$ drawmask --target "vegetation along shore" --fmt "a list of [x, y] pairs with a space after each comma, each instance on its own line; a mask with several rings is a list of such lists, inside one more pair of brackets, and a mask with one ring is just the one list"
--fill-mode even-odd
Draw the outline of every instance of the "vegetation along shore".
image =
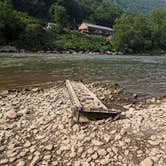
[[[77, 52], [81, 51], [86, 52], [109, 52], [136, 53], [141, 53], [164, 54], [166, 51], [166, 14], [165, 10], [166, 2], [162, 0], [146, 2], [145, 0], [141, 0], [140, 2], [131, 2], [127, 9], [128, 0], [123, 1], [102, 0], [104, 1], [90, 0], [80, 0], [82, 1], [74, 0], [54, 0], [44, 1], [46, 0], [37, 1], [21, 0], [23, 1], [15, 0], [2, 0], [0, 3], [0, 46], [2, 47], [8, 45], [16, 47], [20, 50], [35, 51], [55, 51], [59, 52], [72, 50]], [[108, 27], [113, 28], [113, 32], [111, 40], [104, 36], [88, 34], [83, 34], [79, 32], [78, 27], [83, 22], [87, 22]], [[55, 25], [50, 28], [48, 28], [48, 25]]]

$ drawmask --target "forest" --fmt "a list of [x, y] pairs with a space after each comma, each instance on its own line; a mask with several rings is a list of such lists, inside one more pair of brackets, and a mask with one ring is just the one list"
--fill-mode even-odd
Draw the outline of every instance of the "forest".
[[[46, 50], [69, 50], [84, 51], [88, 50], [93, 51], [102, 51], [104, 50], [128, 53], [151, 52], [166, 52], [166, 1], [162, 0], [133, 0], [135, 1], [127, 0], [53, 0], [37, 0], [33, 1], [25, 0], [0, 0], [0, 46], [7, 45], [11, 45], [20, 48], [32, 51]], [[105, 26], [112, 27], [114, 30], [113, 38], [111, 43], [103, 37], [97, 36], [91, 36], [80, 34], [77, 30], [81, 22], [87, 22]], [[52, 30], [48, 30], [45, 28], [48, 22], [53, 22], [56, 24], [56, 28]]]

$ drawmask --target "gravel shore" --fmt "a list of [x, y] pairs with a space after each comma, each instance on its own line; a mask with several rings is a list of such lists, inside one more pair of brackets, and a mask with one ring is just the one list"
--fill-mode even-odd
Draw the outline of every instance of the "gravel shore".
[[[105, 119], [97, 121], [90, 121], [86, 124], [79, 124], [71, 125], [71, 115], [70, 102], [66, 90], [64, 86], [56, 86], [49, 88], [34, 88], [30, 90], [22, 90], [10, 92], [4, 90], [0, 97], [0, 166], [67, 166], [98, 166], [102, 165], [115, 166], [166, 166], [166, 98], [156, 104], [150, 104], [145, 108], [137, 108], [129, 104], [123, 106], [126, 111], [122, 112], [121, 119], [114, 121], [110, 119]], [[94, 91], [98, 94], [102, 90], [98, 88], [98, 90], [92, 89]], [[104, 99], [102, 95], [100, 99]]]

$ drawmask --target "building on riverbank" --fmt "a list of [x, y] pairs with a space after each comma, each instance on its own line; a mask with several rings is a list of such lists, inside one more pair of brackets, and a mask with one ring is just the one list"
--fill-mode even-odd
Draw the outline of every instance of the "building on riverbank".
[[112, 36], [113, 30], [112, 28], [103, 26], [97, 25], [86, 23], [82, 23], [79, 28], [79, 30], [83, 33], [92, 34], [106, 36]]

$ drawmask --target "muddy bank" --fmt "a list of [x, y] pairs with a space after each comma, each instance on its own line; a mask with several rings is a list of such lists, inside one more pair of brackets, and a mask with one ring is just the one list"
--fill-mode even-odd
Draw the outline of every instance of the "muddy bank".
[[[70, 102], [63, 83], [49, 88], [31, 88], [8, 91], [3, 91], [0, 96], [0, 165], [7, 166], [11, 165], [24, 166], [28, 165], [33, 166], [38, 165], [42, 166], [46, 165], [61, 166], [67, 165], [82, 166], [110, 165], [117, 166], [128, 166], [126, 165], [135, 166], [139, 165], [146, 166], [150, 166], [154, 165], [161, 166], [166, 165], [166, 127], [165, 123], [166, 117], [166, 99], [149, 99], [149, 103], [139, 105], [142, 101], [136, 102], [123, 100], [119, 100], [119, 96], [123, 94], [123, 90], [115, 84], [109, 87], [93, 84], [89, 84], [88, 87], [97, 94], [102, 101], [109, 106], [110, 101], [116, 105], [124, 109], [121, 118], [117, 121], [112, 122], [112, 119], [105, 119], [98, 121], [90, 121], [85, 125], [77, 124], [71, 127], [71, 115]], [[136, 98], [135, 94], [133, 97]]]

